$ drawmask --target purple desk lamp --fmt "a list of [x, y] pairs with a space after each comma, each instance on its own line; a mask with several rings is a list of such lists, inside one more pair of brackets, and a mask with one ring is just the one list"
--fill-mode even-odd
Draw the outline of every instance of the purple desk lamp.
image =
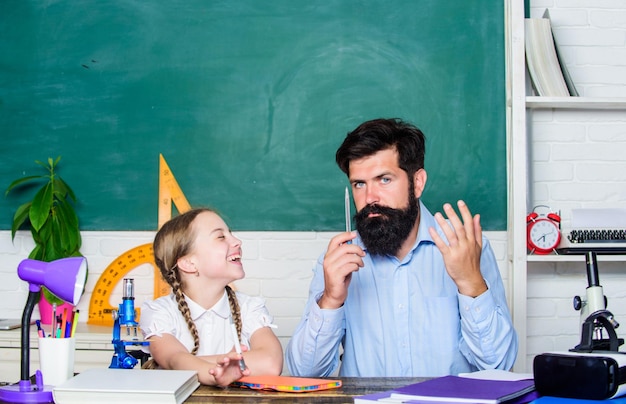
[[61, 299], [76, 306], [82, 294], [87, 273], [87, 260], [83, 257], [71, 257], [49, 262], [45, 262], [29, 259], [23, 260], [18, 267], [18, 276], [23, 280], [29, 283], [29, 292], [21, 322], [21, 380], [16, 384], [5, 386], [0, 386], [0, 401], [15, 403], [53, 403], [52, 386], [44, 385], [40, 371], [36, 371], [35, 384], [30, 382], [30, 324], [32, 312], [38, 300], [41, 287], [44, 286]]

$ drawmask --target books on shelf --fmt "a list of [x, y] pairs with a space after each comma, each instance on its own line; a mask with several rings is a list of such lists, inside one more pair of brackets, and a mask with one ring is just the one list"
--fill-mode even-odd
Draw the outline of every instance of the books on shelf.
[[64, 383], [53, 388], [53, 395], [55, 404], [112, 403], [126, 403], [130, 404], [147, 403], [163, 403], [180, 404], [192, 394], [200, 384], [197, 375], [197, 371], [179, 370], [155, 370], [94, 368], [80, 373]]
[[355, 403], [386, 402], [410, 403], [415, 402], [479, 403], [486, 404], [514, 403], [518, 404], [529, 402], [538, 397], [532, 379], [513, 380], [501, 379], [497, 380], [481, 378], [454, 376], [445, 376], [435, 378], [419, 383], [409, 385], [385, 392], [375, 393], [355, 398]]
[[526, 57], [528, 69], [535, 90], [540, 96], [559, 97], [568, 97], [570, 94], [557, 53], [549, 18], [525, 18], [525, 39]]
[[[579, 96], [578, 92], [575, 86], [565, 62], [553, 34], [553, 41], [556, 53], [557, 58], [565, 81], [567, 86], [568, 90], [570, 96]], [[543, 14], [543, 18], [550, 20], [549, 10], [547, 8]], [[552, 25], [551, 21], [550, 23], [551, 27]]]

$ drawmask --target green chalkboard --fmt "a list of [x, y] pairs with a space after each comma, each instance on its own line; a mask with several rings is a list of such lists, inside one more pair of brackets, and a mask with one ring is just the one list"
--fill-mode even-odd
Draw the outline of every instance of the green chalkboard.
[[[473, 212], [482, 214], [484, 227], [490, 231], [506, 229], [504, 14], [503, 1], [377, 0], [223, 0], [77, 0], [73, 1], [3, 0], [0, 4], [0, 186], [4, 189], [16, 177], [38, 173], [34, 161], [62, 155], [59, 174], [73, 187], [79, 199], [78, 211], [82, 230], [154, 230], [157, 226], [159, 153], [164, 156], [191, 205], [217, 207], [234, 230], [337, 231], [343, 228], [343, 190], [348, 181], [334, 163], [334, 153], [346, 134], [364, 120], [381, 117], [399, 117], [417, 124], [428, 136], [426, 166], [429, 177], [424, 200], [434, 212], [445, 202], [465, 198]], [[9, 229], [13, 211], [26, 196], [10, 194], [0, 200], [0, 228]]]

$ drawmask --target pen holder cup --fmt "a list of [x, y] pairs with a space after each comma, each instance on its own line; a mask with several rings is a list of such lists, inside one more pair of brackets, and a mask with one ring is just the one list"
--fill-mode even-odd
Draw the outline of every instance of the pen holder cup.
[[70, 338], [38, 338], [39, 361], [44, 385], [55, 386], [61, 384], [74, 376], [75, 340], [75, 337]]

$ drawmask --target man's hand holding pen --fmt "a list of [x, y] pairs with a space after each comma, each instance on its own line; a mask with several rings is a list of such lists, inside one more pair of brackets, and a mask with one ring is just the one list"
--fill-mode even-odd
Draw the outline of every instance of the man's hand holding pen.
[[323, 309], [335, 309], [342, 306], [347, 296], [352, 273], [359, 270], [364, 264], [362, 258], [365, 254], [361, 247], [355, 244], [348, 243], [356, 237], [356, 233], [352, 232], [343, 232], [332, 238], [323, 260], [325, 287], [323, 294], [317, 304]]

